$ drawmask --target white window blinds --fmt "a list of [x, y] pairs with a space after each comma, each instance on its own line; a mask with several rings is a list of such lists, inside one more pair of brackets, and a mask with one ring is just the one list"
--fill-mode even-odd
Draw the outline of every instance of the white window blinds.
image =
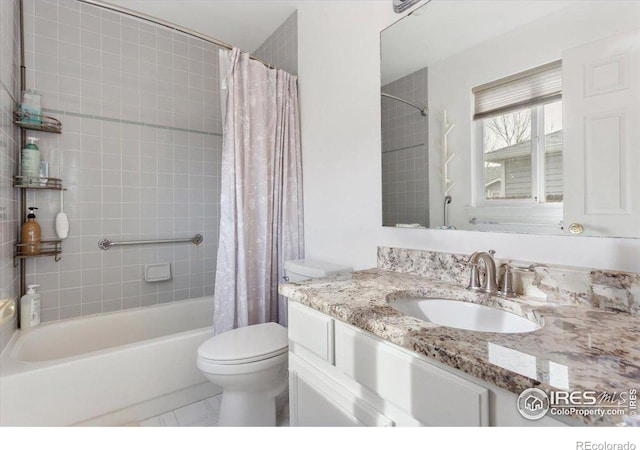
[[496, 81], [479, 86], [472, 90], [475, 99], [474, 120], [505, 113], [512, 110], [560, 99], [562, 95], [562, 69], [561, 60], [528, 70]]

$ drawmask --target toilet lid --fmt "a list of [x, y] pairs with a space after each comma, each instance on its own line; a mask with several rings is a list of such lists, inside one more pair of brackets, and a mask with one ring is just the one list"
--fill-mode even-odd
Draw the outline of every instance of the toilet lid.
[[198, 352], [199, 357], [221, 364], [239, 364], [267, 359], [288, 352], [288, 342], [287, 329], [276, 323], [264, 323], [235, 329], [215, 336], [209, 339], [199, 347]]

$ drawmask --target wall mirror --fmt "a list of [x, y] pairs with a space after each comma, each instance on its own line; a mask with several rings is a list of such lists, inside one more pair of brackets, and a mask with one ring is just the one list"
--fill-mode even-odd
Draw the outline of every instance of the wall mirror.
[[433, 0], [381, 32], [382, 178], [383, 226], [621, 237], [640, 237], [640, 1], [452, 1]]

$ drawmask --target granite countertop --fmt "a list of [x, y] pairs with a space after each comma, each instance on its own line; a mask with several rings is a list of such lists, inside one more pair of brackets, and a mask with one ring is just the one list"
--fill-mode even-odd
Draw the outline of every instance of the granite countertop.
[[[576, 391], [593, 390], [604, 394], [640, 388], [640, 345], [637, 335], [640, 328], [640, 317], [626, 313], [605, 311], [581, 305], [561, 305], [545, 303], [525, 297], [509, 299], [468, 291], [464, 287], [433, 280], [420, 276], [379, 269], [371, 269], [352, 273], [280, 285], [279, 292], [290, 299], [371, 333], [383, 339], [460, 370], [518, 395], [527, 388], [538, 387], [546, 391]], [[393, 309], [390, 304], [395, 298], [412, 296], [450, 298], [493, 306], [545, 323], [542, 328], [531, 333], [508, 334], [469, 331], [442, 326], [412, 318]], [[621, 416], [576, 416], [579, 421], [587, 424], [612, 425], [622, 422]]]

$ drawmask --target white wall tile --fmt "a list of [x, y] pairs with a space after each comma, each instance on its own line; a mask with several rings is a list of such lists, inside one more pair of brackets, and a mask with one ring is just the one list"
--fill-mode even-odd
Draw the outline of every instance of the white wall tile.
[[[201, 134], [220, 132], [219, 97], [217, 79], [217, 48], [198, 40], [190, 40], [178, 33], [70, 0], [47, 2], [27, 0], [27, 9], [33, 12], [26, 20], [27, 61], [34, 63], [27, 69], [28, 81], [41, 90], [48, 107], [68, 111], [59, 118], [63, 123], [63, 136], [43, 139], [43, 153], [68, 187], [65, 206], [71, 221], [71, 236], [63, 244], [63, 259], [58, 263], [43, 257], [27, 265], [28, 277], [42, 281], [44, 292], [50, 293], [44, 318], [49, 321], [185, 299], [192, 295], [202, 295], [205, 280], [213, 279], [214, 267], [204, 270], [202, 254], [191, 252], [188, 246], [143, 247], [100, 251], [96, 242], [103, 237], [115, 239], [150, 239], [158, 237], [185, 237], [196, 230], [214, 241], [208, 245], [217, 246], [217, 224], [209, 223], [211, 230], [205, 230], [203, 217], [218, 209], [205, 205], [205, 192], [218, 192], [213, 184], [219, 183], [219, 165], [204, 164], [204, 160], [218, 161], [222, 143], [218, 137]], [[158, 284], [141, 281], [143, 265], [160, 259], [180, 264], [181, 278]], [[42, 205], [43, 222], [51, 222], [58, 210], [58, 197], [43, 194], [33, 198]], [[191, 133], [158, 127], [194, 128]], [[95, 115], [99, 118], [80, 118], [74, 114]], [[214, 176], [205, 176], [205, 169], [215, 171]], [[198, 274], [191, 280], [191, 270]]]

